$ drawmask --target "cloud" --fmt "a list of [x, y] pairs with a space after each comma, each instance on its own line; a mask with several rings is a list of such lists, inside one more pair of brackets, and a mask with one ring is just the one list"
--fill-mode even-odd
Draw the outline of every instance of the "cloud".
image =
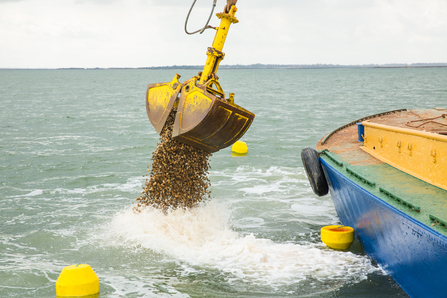
[[[337, 0], [293, 1], [239, 0], [237, 17], [241, 22], [232, 25], [224, 49], [226, 55], [223, 64], [250, 64], [254, 63], [305, 64], [322, 63], [345, 64], [435, 62], [447, 62], [446, 42], [447, 30], [447, 2], [440, 0], [419, 1], [415, 0]], [[191, 36], [184, 34], [184, 22], [192, 1], [178, 0], [69, 0], [9, 1], [0, 0], [2, 15], [0, 19], [0, 67], [135, 67], [173, 65], [202, 65], [206, 58], [206, 48], [211, 45], [214, 35], [213, 29]], [[188, 31], [197, 30], [203, 26], [210, 12], [212, 1], [197, 1], [188, 24]], [[226, 2], [219, 0], [215, 11], [221, 11]], [[215, 26], [219, 25], [219, 20], [214, 16], [209, 24]]]
[[123, 1], [121, 0], [75, 0], [74, 3], [75, 4], [91, 4], [108, 5], [112, 5], [115, 3]]

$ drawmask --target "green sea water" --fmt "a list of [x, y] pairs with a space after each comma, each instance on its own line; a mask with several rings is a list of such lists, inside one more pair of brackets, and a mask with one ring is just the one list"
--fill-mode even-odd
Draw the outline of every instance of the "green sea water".
[[330, 195], [319, 197], [313, 194], [300, 159], [301, 149], [314, 145], [325, 134], [341, 125], [364, 116], [394, 109], [447, 107], [447, 68], [403, 69], [308, 69], [222, 70], [217, 74], [226, 93], [235, 92], [235, 102], [256, 114], [254, 122], [242, 139], [248, 146], [248, 155], [233, 157], [229, 148], [212, 155], [210, 176], [213, 199], [206, 205], [191, 211], [176, 211], [167, 215], [149, 209], [139, 214], [132, 213], [132, 204], [141, 192], [151, 155], [159, 140], [146, 115], [145, 96], [147, 84], [171, 81], [176, 72], [182, 75], [181, 81], [188, 79], [197, 71], [184, 70], [0, 70], [0, 297], [55, 297], [55, 282], [64, 266], [85, 262], [93, 267], [100, 280], [100, 297], [406, 297], [405, 292], [365, 253], [356, 241], [348, 251], [334, 251], [321, 244], [318, 233], [322, 226], [339, 223]]

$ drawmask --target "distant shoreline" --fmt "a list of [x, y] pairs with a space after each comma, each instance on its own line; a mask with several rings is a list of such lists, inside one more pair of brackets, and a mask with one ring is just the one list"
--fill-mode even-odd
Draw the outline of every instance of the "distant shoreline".
[[[399, 64], [381, 64], [349, 65], [327, 64], [302, 64], [304, 65], [296, 64], [285, 65], [279, 64], [270, 64], [230, 65], [220, 65], [219, 69], [330, 69], [353, 68], [436, 68], [447, 67], [447, 63], [423, 63], [403, 64]], [[75, 67], [67, 68], [0, 68], [0, 70], [158, 70], [181, 69], [203, 69], [203, 65], [175, 65], [171, 66], [164, 66], [142, 67], [117, 67], [101, 68], [97, 67], [93, 68], [79, 68]]]

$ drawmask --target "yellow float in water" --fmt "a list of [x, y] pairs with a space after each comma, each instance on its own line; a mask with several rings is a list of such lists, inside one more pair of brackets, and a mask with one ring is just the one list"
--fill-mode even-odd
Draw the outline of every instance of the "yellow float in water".
[[93, 270], [90, 265], [86, 264], [69, 265], [63, 269], [56, 282], [56, 296], [84, 296], [96, 294], [100, 292], [99, 280], [97, 276]]
[[242, 141], [236, 141], [232, 146], [232, 152], [239, 154], [246, 154], [248, 152], [248, 148], [246, 143]]
[[351, 245], [354, 240], [354, 229], [348, 226], [338, 225], [332, 225], [321, 228], [321, 238], [322, 242], [326, 244], [329, 247], [335, 249], [348, 249]]

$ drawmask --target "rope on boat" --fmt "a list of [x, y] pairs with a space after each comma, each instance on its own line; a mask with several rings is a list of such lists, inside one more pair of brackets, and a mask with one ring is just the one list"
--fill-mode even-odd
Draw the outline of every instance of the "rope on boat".
[[[432, 121], [435, 119], [442, 118], [447, 119], [447, 114], [442, 114], [441, 116], [430, 118], [426, 118], [418, 120], [408, 121], [406, 124], [407, 126], [415, 128], [419, 128], [419, 127], [424, 125], [428, 123], [434, 123], [443, 126], [447, 126], [447, 124], [436, 121]], [[418, 125], [412, 125], [409, 123], [422, 122], [420, 121], [424, 121], [424, 122]]]

